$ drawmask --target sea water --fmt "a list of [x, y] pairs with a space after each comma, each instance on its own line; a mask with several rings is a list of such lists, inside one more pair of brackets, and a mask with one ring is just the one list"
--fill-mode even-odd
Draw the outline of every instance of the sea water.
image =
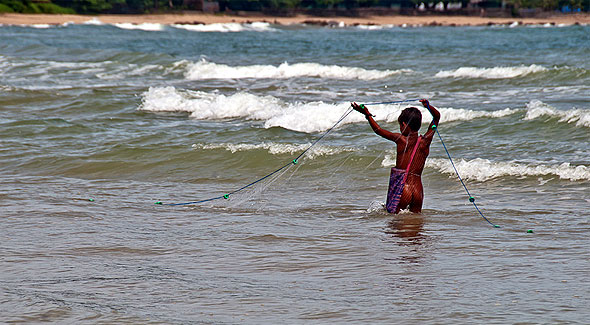
[[[590, 239], [590, 26], [397, 27], [393, 26], [324, 27], [259, 23], [196, 25], [123, 24], [107, 25], [95, 19], [86, 24], [0, 26], [0, 322], [111, 323], [513, 323], [587, 323], [590, 318]], [[441, 111], [440, 134], [477, 207], [498, 229], [481, 218], [458, 179], [438, 136], [434, 139], [423, 176], [425, 198], [422, 214], [389, 215], [383, 209], [390, 167], [396, 162], [394, 144], [374, 134], [362, 116], [354, 111], [337, 124], [352, 102], [369, 103], [409, 100], [405, 103], [367, 106], [383, 128], [398, 132], [397, 118], [403, 107], [419, 106], [423, 115], [423, 133], [431, 116], [415, 99], [426, 98]], [[265, 176], [282, 166], [288, 167], [224, 200], [223, 196]], [[164, 205], [209, 199], [218, 198], [201, 204], [174, 206]], [[310, 147], [296, 164], [289, 163]]]

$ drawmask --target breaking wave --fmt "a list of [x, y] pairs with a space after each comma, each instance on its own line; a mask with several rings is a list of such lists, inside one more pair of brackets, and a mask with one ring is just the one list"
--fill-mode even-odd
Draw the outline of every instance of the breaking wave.
[[[310, 147], [311, 143], [299, 144], [276, 143], [272, 142], [264, 142], [257, 144], [240, 144], [228, 143], [206, 144], [193, 144], [192, 147], [197, 150], [223, 149], [233, 153], [242, 151], [257, 150], [267, 150], [271, 155], [291, 154], [291, 155], [302, 152]], [[339, 154], [345, 152], [353, 152], [357, 150], [350, 148], [336, 147], [321, 145], [317, 145], [308, 150], [306, 157], [312, 159], [319, 156], [326, 156]]]
[[286, 62], [277, 66], [267, 65], [231, 66], [201, 60], [194, 63], [193, 62], [181, 61], [177, 62], [178, 66], [186, 65], [185, 77], [190, 80], [213, 79], [231, 79], [254, 78], [267, 78], [282, 79], [302, 77], [315, 77], [333, 79], [369, 80], [382, 79], [405, 72], [412, 72], [408, 69], [396, 70], [371, 70], [355, 67], [346, 67], [335, 65], [324, 65], [316, 63], [300, 63], [290, 64]]
[[455, 70], [446, 70], [436, 73], [435, 77], [442, 78], [472, 78], [495, 79], [515, 78], [535, 73], [547, 71], [547, 68], [534, 64], [529, 66], [503, 67], [484, 68], [472, 67], [461, 67]]
[[166, 25], [161, 24], [157, 23], [143, 23], [139, 24], [127, 23], [116, 23], [112, 25], [114, 26], [122, 29], [133, 30], [154, 31], [162, 31], [165, 29]]
[[529, 120], [536, 119], [543, 116], [554, 117], [558, 118], [560, 122], [573, 123], [577, 126], [590, 127], [590, 109], [581, 109], [559, 110], [539, 100], [534, 100], [526, 104], [527, 110], [524, 120]]
[[[142, 102], [138, 110], [157, 112], [184, 112], [189, 113], [191, 118], [203, 120], [208, 119], [220, 119], [237, 118], [264, 121], [264, 128], [279, 127], [295, 131], [309, 133], [325, 131], [335, 124], [351, 105], [347, 102], [338, 103], [310, 102], [306, 103], [298, 102], [287, 102], [272, 96], [260, 96], [243, 92], [227, 95], [215, 92], [210, 93], [201, 91], [179, 90], [173, 87], [152, 87], [142, 94]], [[460, 121], [481, 118], [497, 118], [512, 114], [519, 110], [507, 109], [493, 112], [448, 108], [441, 108], [444, 117], [443, 122]], [[407, 105], [376, 105], [371, 108], [371, 113], [375, 115], [375, 120], [393, 122]], [[355, 113], [348, 116], [341, 124], [367, 123], [363, 116]], [[429, 119], [424, 119], [424, 123], [428, 123]], [[424, 114], [428, 114], [424, 108]]]
[[[485, 159], [479, 158], [467, 161], [462, 159], [455, 161], [455, 166], [463, 179], [467, 180], [486, 181], [492, 179], [509, 176], [516, 177], [552, 176], [571, 181], [590, 180], [590, 167], [582, 165], [577, 166], [573, 166], [569, 163], [565, 163], [550, 165], [535, 165], [512, 162], [495, 162]], [[440, 172], [454, 176], [455, 173], [448, 159], [434, 158], [427, 160], [426, 166], [432, 168], [438, 169]]]
[[272, 31], [276, 31], [277, 29], [271, 27], [271, 23], [261, 22], [254, 22], [250, 23], [224, 23], [202, 24], [173, 24], [169, 26], [179, 29], [182, 29], [190, 31], [199, 32], [231, 32], [254, 31], [261, 32]]

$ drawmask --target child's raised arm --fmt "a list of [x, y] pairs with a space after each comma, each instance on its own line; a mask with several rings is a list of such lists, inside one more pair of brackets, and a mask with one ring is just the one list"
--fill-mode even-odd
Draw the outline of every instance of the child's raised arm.
[[355, 110], [365, 115], [365, 116], [374, 132], [378, 135], [382, 137], [397, 143], [401, 138], [401, 133], [394, 133], [381, 128], [373, 118], [373, 116], [364, 105], [359, 105], [354, 102], [350, 104]]
[[435, 132], [435, 128], [439, 126], [438, 125], [440, 120], [440, 112], [434, 107], [429, 104], [428, 100], [424, 99], [419, 100], [425, 108], [430, 112], [433, 117], [433, 119], [429, 126], [427, 131], [424, 135], [424, 138], [429, 140], [431, 141], [433, 137]]

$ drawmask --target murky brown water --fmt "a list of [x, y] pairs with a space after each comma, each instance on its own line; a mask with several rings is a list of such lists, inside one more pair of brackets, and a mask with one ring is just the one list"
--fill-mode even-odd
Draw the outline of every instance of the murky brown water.
[[[136, 182], [84, 181], [78, 179], [18, 178], [2, 179], [1, 278], [1, 318], [5, 322], [110, 323], [255, 323], [358, 322], [381, 323], [585, 323], [587, 319], [589, 253], [587, 248], [586, 223], [568, 226], [564, 215], [562, 222], [547, 222], [547, 213], [514, 214], [509, 210], [494, 211], [506, 215], [500, 221], [505, 227], [496, 230], [475, 217], [468, 208], [456, 213], [428, 210], [422, 215], [405, 214], [393, 217], [380, 212], [367, 212], [357, 203], [335, 209], [321, 205], [282, 211], [269, 207], [262, 211], [246, 206], [239, 208], [207, 207], [173, 208], [132, 203], [133, 199], [154, 195], [153, 184]], [[100, 191], [93, 202], [72, 197]], [[538, 224], [534, 233], [526, 233], [525, 225]], [[40, 186], [48, 190], [43, 193], [35, 192]], [[339, 194], [332, 197], [337, 201], [344, 198]]]

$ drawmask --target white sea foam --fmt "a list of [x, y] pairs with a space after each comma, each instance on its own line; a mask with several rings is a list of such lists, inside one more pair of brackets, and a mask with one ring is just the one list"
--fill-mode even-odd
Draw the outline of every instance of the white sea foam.
[[[195, 25], [191, 24], [173, 24], [169, 25], [157, 23], [142, 23], [138, 24], [132, 23], [116, 23], [108, 24], [101, 21], [96, 17], [82, 23], [82, 25], [111, 25], [121, 29], [151, 31], [160, 31], [164, 30], [169, 26], [175, 28], [199, 32], [231, 32], [254, 31], [277, 31], [277, 29], [273, 28], [270, 23], [264, 22], [240, 23], [227, 23], [199, 24]], [[58, 26], [65, 27], [76, 23], [71, 22], [67, 22], [60, 25], [42, 24], [22, 24], [17, 26], [36, 28], [49, 28]]]
[[590, 127], [590, 109], [581, 109], [559, 110], [541, 101], [537, 100], [534, 100], [526, 104], [527, 110], [524, 120], [530, 120], [538, 118], [542, 116], [555, 117], [559, 118], [559, 122], [574, 123], [578, 126]]
[[150, 87], [148, 91], [143, 94], [143, 101], [140, 109], [149, 111], [170, 112], [187, 112], [191, 114], [191, 117], [198, 119], [218, 119], [242, 117], [255, 120], [266, 120], [277, 114], [282, 108], [282, 103], [277, 99], [271, 96], [258, 96], [246, 93], [238, 93], [228, 96], [216, 93], [209, 93], [198, 91], [179, 91], [172, 87]]
[[529, 66], [502, 67], [485, 68], [471, 67], [461, 67], [455, 70], [447, 70], [436, 73], [435, 77], [442, 78], [471, 78], [494, 79], [500, 79], [520, 77], [533, 73], [547, 71], [547, 68], [533, 64]]
[[[178, 90], [173, 87], [151, 87], [147, 92], [143, 93], [140, 110], [159, 112], [188, 112], [191, 118], [200, 119], [215, 119], [238, 118], [264, 121], [264, 128], [279, 127], [296, 131], [309, 133], [325, 131], [335, 124], [351, 105], [347, 102], [338, 103], [310, 102], [306, 103], [296, 102], [290, 103], [271, 96], [262, 96], [241, 92], [229, 95], [196, 91]], [[485, 117], [490, 118], [496, 118], [512, 114], [518, 110], [507, 109], [489, 112], [447, 108], [440, 108], [444, 118], [443, 122], [467, 120]], [[369, 108], [376, 120], [381, 121], [395, 122], [397, 118], [406, 105], [374, 105]], [[353, 111], [340, 125], [354, 123], [366, 123], [364, 116]], [[429, 116], [426, 110], [422, 108], [423, 116]], [[430, 119], [424, 118], [424, 123], [429, 123]]]
[[[24, 27], [41, 29], [45, 29], [57, 26], [58, 25], [42, 24], [20, 24], [10, 25], [10, 24], [6, 26], [13, 26]], [[0, 26], [5, 26], [2, 24], [0, 24]]]
[[[466, 121], [481, 118], [499, 118], [515, 114], [521, 110], [507, 108], [502, 110], [492, 111], [486, 111], [450, 108], [437, 108], [441, 114], [440, 123], [444, 123], [456, 121]], [[396, 122], [402, 110], [407, 106], [398, 106], [398, 108], [391, 112], [385, 119], [388, 122]], [[419, 107], [423, 117], [422, 123], [430, 123], [431, 119], [426, 117], [430, 117], [430, 113], [426, 109]]]
[[[535, 165], [512, 162], [493, 162], [489, 160], [477, 158], [469, 161], [463, 160], [455, 160], [455, 166], [463, 179], [468, 180], [486, 181], [491, 179], [510, 176], [519, 178], [521, 177], [544, 176], [552, 176], [571, 181], [590, 180], [590, 167], [581, 165], [577, 166], [573, 166], [568, 163], [557, 164], [553, 165]], [[454, 176], [455, 172], [448, 159], [436, 158], [427, 160], [426, 167], [437, 169], [443, 173]]]
[[[68, 21], [60, 24], [19, 24], [15, 26], [27, 27], [43, 29], [55, 27], [66, 27], [71, 25], [75, 25], [77, 24], [72, 21]], [[105, 25], [105, 23], [101, 22], [98, 18], [94, 18], [92, 19], [82, 23], [84, 25]], [[3, 25], [1, 24], [0, 24], [1, 27]]]
[[190, 24], [172, 24], [171, 26], [175, 28], [198, 32], [231, 32], [254, 31], [276, 31], [276, 29], [271, 27], [270, 23], [260, 22], [255, 22], [246, 24], [236, 23], [224, 23], [202, 24], [198, 24], [194, 25]]
[[571, 24], [565, 24], [561, 23], [559, 24], [549, 23], [545, 23], [543, 24], [531, 24], [526, 26], [529, 28], [558, 28], [571, 26]]
[[[227, 96], [222, 94], [196, 91], [179, 91], [172, 87], [153, 87], [143, 94], [142, 103], [139, 109], [148, 111], [161, 112], [188, 112], [192, 118], [201, 119], [215, 119], [240, 118], [265, 121], [264, 126], [268, 128], [273, 127], [280, 127], [301, 132], [311, 133], [326, 130], [333, 125], [348, 108], [350, 104], [344, 103], [337, 105], [319, 102], [305, 103], [286, 103], [272, 96], [258, 96], [242, 92]], [[355, 115], [348, 119], [349, 123], [362, 118]]]
[[337, 79], [353, 79], [368, 80], [383, 79], [387, 77], [405, 72], [411, 72], [411, 70], [368, 70], [356, 67], [346, 67], [334, 65], [323, 65], [315, 63], [300, 63], [290, 64], [286, 62], [279, 65], [280, 66], [266, 65], [230, 66], [201, 60], [195, 63], [188, 63], [186, 67], [185, 77], [190, 80], [213, 79], [266, 78], [283, 79], [301, 77], [315, 77]]
[[165, 29], [165, 25], [157, 23], [143, 23], [139, 24], [127, 23], [116, 23], [112, 25], [122, 29], [133, 30], [154, 31], [162, 31]]
[[[327, 130], [334, 125], [350, 106], [350, 103], [333, 104], [320, 102], [311, 102], [307, 103], [298, 103], [288, 104], [286, 108], [279, 113], [266, 120], [265, 127], [280, 127], [306, 133], [318, 132]], [[340, 125], [365, 121], [361, 114], [349, 114], [346, 120], [342, 121]]]
[[[156, 31], [160, 31], [164, 29], [166, 25], [155, 23], [143, 23], [139, 24], [131, 23], [115, 23], [110, 25], [123, 29], [133, 30]], [[59, 25], [42, 24], [20, 25], [24, 27], [41, 28], [61, 27], [65, 27], [77, 24], [73, 22], [66, 22]], [[95, 18], [82, 23], [82, 25], [108, 25]]]
[[102, 22], [97, 18], [96, 17], [83, 23], [85, 25], [104, 25], [106, 24]]
[[29, 25], [22, 25], [25, 26], [35, 28], [41, 29], [45, 29], [53, 27], [55, 27], [55, 25], [45, 24], [33, 24]]
[[384, 158], [381, 163], [382, 166], [385, 167], [390, 167], [395, 166], [396, 162], [396, 157], [394, 152], [387, 152], [384, 156]]
[[[207, 144], [193, 144], [192, 147], [197, 150], [222, 149], [229, 151], [233, 153], [241, 151], [260, 150], [267, 150], [271, 155], [291, 154], [291, 155], [300, 153], [309, 148], [312, 143], [298, 144], [292, 144], [268, 142], [257, 144], [239, 144], [229, 143]], [[352, 148], [334, 147], [321, 145], [317, 145], [313, 147], [306, 153], [306, 157], [312, 159], [319, 156], [326, 156], [333, 155], [345, 152], [352, 152], [356, 150]]]
[[381, 30], [394, 27], [392, 26], [394, 25], [364, 25], [360, 24], [362, 25], [358, 25], [354, 26], [358, 29], [365, 30]]

